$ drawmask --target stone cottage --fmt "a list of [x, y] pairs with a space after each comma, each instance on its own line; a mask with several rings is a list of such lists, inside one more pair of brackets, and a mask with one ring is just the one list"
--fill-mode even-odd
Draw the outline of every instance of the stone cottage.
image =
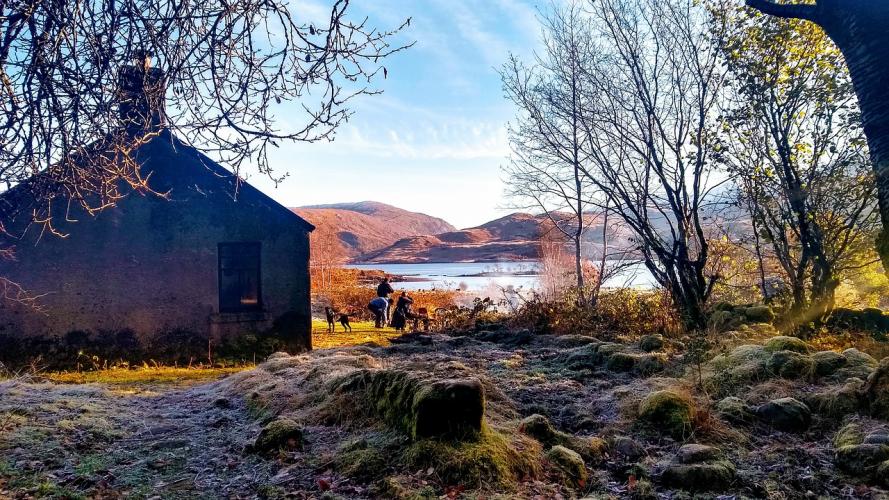
[[[273, 326], [284, 333], [292, 350], [311, 348], [309, 236], [314, 226], [247, 183], [237, 184], [232, 173], [183, 142], [165, 128], [162, 107], [149, 113], [158, 135], [137, 149], [135, 156], [154, 191], [169, 193], [166, 198], [134, 192], [94, 217], [75, 213], [76, 222], [60, 220], [56, 224], [68, 237], [41, 236], [40, 225], [30, 225], [27, 197], [17, 196], [15, 188], [0, 196], [0, 209], [13, 236], [1, 236], [0, 247], [15, 246], [15, 261], [0, 260], [0, 275], [13, 280], [33, 294], [39, 294], [43, 312], [0, 301], [0, 336], [33, 335], [62, 336], [71, 331], [107, 331], [129, 330], [143, 338], [171, 330], [216, 337], [263, 331]], [[123, 89], [138, 95], [138, 85], [128, 89], [124, 81]], [[131, 106], [121, 105], [121, 114], [132, 113]]]

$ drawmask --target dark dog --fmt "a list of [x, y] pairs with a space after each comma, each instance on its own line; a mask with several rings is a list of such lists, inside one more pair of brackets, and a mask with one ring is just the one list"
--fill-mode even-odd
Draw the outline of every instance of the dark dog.
[[328, 330], [327, 328], [328, 333], [333, 333], [335, 330], [335, 314], [333, 310], [329, 307], [325, 307], [326, 318], [328, 325]]
[[344, 331], [346, 331], [346, 330], [351, 333], [352, 329], [349, 322], [349, 315], [346, 313], [342, 313], [341, 315], [340, 313], [339, 321], [343, 327]]

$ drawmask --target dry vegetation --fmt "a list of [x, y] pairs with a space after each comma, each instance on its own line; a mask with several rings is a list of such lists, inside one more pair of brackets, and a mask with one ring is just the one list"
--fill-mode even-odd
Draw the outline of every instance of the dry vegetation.
[[[695, 338], [644, 327], [646, 314], [630, 314], [629, 307], [652, 307], [645, 297], [614, 296], [623, 307], [599, 311], [600, 325], [613, 325], [599, 334], [546, 333], [535, 328], [543, 310], [570, 311], [568, 304], [538, 303], [523, 315], [504, 315], [482, 301], [453, 315], [454, 326], [445, 333], [396, 337], [393, 331], [355, 322], [353, 334], [326, 334], [326, 323], [315, 322], [315, 344], [326, 347], [297, 357], [277, 353], [253, 369], [204, 371], [179, 369], [146, 369], [15, 378], [0, 382], [0, 496], [74, 498], [82, 497], [189, 498], [196, 497], [331, 498], [642, 498], [723, 495], [751, 498], [845, 498], [883, 498], [889, 447], [889, 367], [863, 351], [878, 354], [884, 343], [834, 344], [826, 352], [819, 336], [810, 343], [779, 335], [772, 325], [745, 320], [724, 331], [710, 330], [697, 367]], [[562, 318], [549, 324], [577, 324], [577, 319]]]

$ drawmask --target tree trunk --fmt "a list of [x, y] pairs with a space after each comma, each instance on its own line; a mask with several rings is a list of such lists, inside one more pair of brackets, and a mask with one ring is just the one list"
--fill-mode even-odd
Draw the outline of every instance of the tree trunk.
[[764, 0], [747, 0], [747, 4], [766, 13], [786, 18], [806, 19], [819, 24], [837, 45], [845, 57], [860, 105], [864, 132], [867, 138], [878, 190], [878, 200], [883, 229], [877, 241], [877, 248], [885, 268], [889, 271], [889, 86], [889, 10], [889, 3], [884, 0], [818, 0], [817, 5], [796, 5], [778, 4]]

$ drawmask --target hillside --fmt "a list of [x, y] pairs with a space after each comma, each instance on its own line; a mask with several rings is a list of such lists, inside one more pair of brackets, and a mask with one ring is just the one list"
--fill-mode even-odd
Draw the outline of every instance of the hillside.
[[362, 202], [307, 206], [290, 209], [322, 230], [333, 228], [342, 244], [347, 257], [351, 258], [386, 247], [401, 239], [421, 234], [435, 234], [453, 231], [456, 229], [444, 220], [420, 213], [412, 212], [378, 202], [366, 201]]
[[462, 230], [447, 232], [432, 236], [424, 235], [404, 238], [385, 248], [362, 255], [357, 259], [363, 262], [384, 263], [459, 262], [484, 262], [534, 259], [539, 257], [538, 241], [544, 217], [523, 213], [514, 213], [479, 226]]

